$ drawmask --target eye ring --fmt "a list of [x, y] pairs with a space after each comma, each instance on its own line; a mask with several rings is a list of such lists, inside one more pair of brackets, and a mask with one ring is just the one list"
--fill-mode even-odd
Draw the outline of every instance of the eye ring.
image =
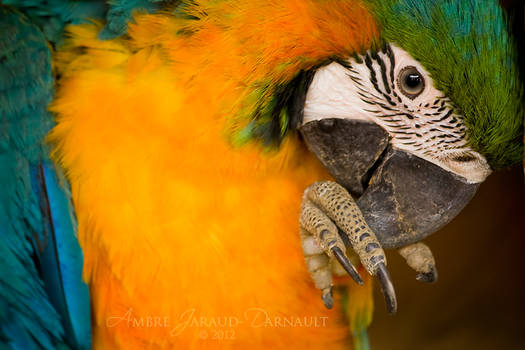
[[415, 99], [418, 96], [424, 91], [425, 87], [425, 80], [422, 74], [418, 71], [416, 67], [412, 66], [407, 66], [402, 69], [399, 73], [397, 79], [397, 84], [400, 91], [407, 97], [411, 99]]

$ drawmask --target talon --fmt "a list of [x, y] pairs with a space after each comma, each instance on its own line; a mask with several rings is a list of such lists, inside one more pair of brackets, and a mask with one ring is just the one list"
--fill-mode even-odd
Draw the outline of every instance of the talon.
[[419, 273], [416, 277], [417, 280], [421, 282], [428, 283], [432, 283], [436, 282], [438, 278], [438, 274], [436, 269], [434, 268], [436, 267], [432, 267], [430, 272], [426, 273]]
[[386, 304], [387, 305], [387, 309], [390, 314], [395, 314], [397, 311], [397, 301], [395, 291], [388, 271], [384, 263], [377, 264], [376, 276], [378, 277], [381, 287], [381, 289], [384, 295]]
[[[332, 286], [332, 280], [326, 259], [320, 260], [324, 253], [331, 259], [336, 258], [340, 264], [332, 265], [332, 268], [341, 266], [355, 282], [362, 286], [363, 280], [346, 255], [347, 248], [351, 248], [359, 258], [361, 263], [370, 275], [377, 275], [380, 281], [381, 287], [386, 300], [388, 312], [393, 313], [397, 312], [397, 303], [394, 289], [386, 267], [386, 257], [379, 241], [366, 222], [359, 208], [348, 191], [338, 184], [330, 181], [313, 183], [304, 192], [300, 218], [300, 228], [303, 245], [303, 252], [307, 261], [307, 267], [317, 288], [323, 291], [322, 297], [326, 307], [332, 307], [333, 300], [327, 289]], [[313, 238], [321, 250], [306, 249]], [[312, 259], [316, 259], [316, 264], [312, 264]]]
[[333, 305], [333, 296], [332, 289], [331, 287], [324, 290], [323, 291], [322, 299], [324, 304], [327, 309], [332, 309]]
[[360, 285], [363, 285], [363, 281], [361, 277], [355, 268], [348, 259], [343, 252], [339, 247], [336, 246], [331, 249], [331, 251], [336, 258], [342, 266], [354, 281]]
[[427, 283], [432, 283], [436, 281], [438, 277], [437, 270], [435, 266], [435, 260], [429, 247], [423, 243], [419, 242], [400, 248], [399, 251], [400, 255], [405, 259], [408, 265], [418, 273], [416, 279], [419, 281]]

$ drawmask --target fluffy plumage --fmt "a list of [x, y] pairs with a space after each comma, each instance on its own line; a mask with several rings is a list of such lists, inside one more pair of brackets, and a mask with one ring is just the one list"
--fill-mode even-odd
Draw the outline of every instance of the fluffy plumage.
[[[262, 152], [259, 144], [247, 144], [237, 150], [231, 143], [239, 132], [265, 137], [264, 129], [276, 89], [290, 82], [301, 70], [313, 67], [335, 55], [344, 56], [371, 45], [376, 29], [364, 7], [358, 2], [322, 1], [324, 2], [291, 1], [211, 1], [190, 2], [175, 14], [138, 15], [129, 31], [129, 37], [104, 42], [97, 40], [99, 26], [77, 26], [71, 28], [71, 39], [58, 57], [57, 67], [63, 76], [52, 110], [58, 114], [58, 124], [49, 137], [57, 146], [55, 157], [67, 169], [79, 222], [79, 238], [85, 254], [84, 278], [90, 283], [94, 314], [94, 345], [103, 348], [119, 345], [128, 349], [177, 345], [182, 348], [233, 347], [256, 349], [348, 347], [348, 325], [340, 308], [325, 310], [305, 268], [299, 242], [297, 222], [302, 192], [309, 183], [328, 177], [321, 166], [294, 136], [287, 137], [279, 151]], [[246, 311], [254, 307], [264, 309], [273, 317], [328, 317], [326, 327], [251, 327], [248, 321], [234, 328], [235, 342], [198, 339], [199, 327], [189, 327], [175, 337], [169, 335], [185, 312], [194, 308], [196, 317], [232, 316], [244, 319]], [[129, 322], [144, 320], [148, 316], [168, 317], [168, 327], [133, 327]], [[283, 115], [278, 130], [286, 130], [286, 119]], [[112, 324], [127, 315], [132, 316]]]
[[0, 8], [0, 182], [2, 189], [0, 196], [0, 261], [3, 271], [0, 275], [0, 347], [7, 346], [14, 349], [50, 349], [71, 347], [77, 349], [88, 349], [91, 343], [89, 296], [87, 286], [81, 281], [82, 255], [76, 236], [76, 223], [71, 204], [71, 196], [67, 182], [49, 159], [48, 148], [44, 143], [45, 135], [53, 125], [53, 116], [46, 109], [54, 93], [55, 79], [52, 68], [52, 50], [64, 40], [64, 27], [69, 24], [85, 23], [92, 19], [107, 17], [107, 24], [100, 37], [115, 37], [123, 34], [134, 10], [146, 11], [155, 9], [157, 2], [126, 0], [108, 2], [102, 1], [42, 0], [2, 0]]
[[[301, 195], [306, 185], [329, 176], [297, 138], [291, 115], [293, 89], [300, 85], [303, 73], [333, 60], [341, 60], [368, 49], [384, 40], [397, 43], [418, 59], [433, 76], [438, 88], [449, 96], [466, 119], [472, 145], [488, 158], [494, 168], [515, 162], [521, 149], [519, 111], [520, 96], [510, 41], [500, 40], [506, 29], [496, 2], [387, 0], [311, 1], [288, 0], [220, 1], [204, 0], [167, 3], [154, 0], [117, 0], [106, 3], [86, 1], [4, 0], [24, 10], [39, 29], [26, 18], [1, 9], [26, 34], [0, 37], [2, 73], [17, 79], [1, 85], [3, 136], [0, 151], [7, 189], [1, 196], [2, 219], [10, 232], [2, 232], [0, 259], [14, 269], [0, 276], [8, 312], [1, 314], [1, 336], [12, 343], [14, 339], [30, 339], [31, 343], [14, 344], [20, 347], [57, 347], [77, 328], [60, 306], [69, 302], [67, 295], [53, 303], [53, 292], [45, 290], [32, 257], [38, 253], [32, 244], [42, 228], [71, 226], [73, 221], [67, 202], [67, 189], [46, 162], [46, 150], [40, 142], [52, 123], [44, 107], [53, 95], [50, 53], [45, 38], [61, 47], [54, 60], [61, 78], [57, 97], [52, 106], [59, 122], [48, 138], [56, 146], [54, 156], [67, 172], [78, 217], [79, 239], [85, 254], [84, 278], [91, 286], [94, 320], [94, 346], [101, 348], [142, 348], [147, 347], [218, 348], [347, 348], [348, 340], [347, 322], [341, 309], [325, 310], [303, 264], [296, 227]], [[176, 327], [189, 310], [196, 318], [233, 317], [246, 320], [246, 312], [254, 307], [265, 310], [271, 317], [327, 317], [324, 327], [252, 327], [248, 321], [232, 329], [235, 342], [198, 338], [203, 326]], [[351, 290], [347, 310], [353, 335], [367, 346], [363, 333], [371, 318], [370, 285]], [[62, 30], [67, 23], [81, 24], [69, 28], [69, 39], [62, 44]], [[61, 272], [61, 262], [52, 259], [49, 269]], [[473, 102], [466, 94], [465, 80], [475, 92]], [[252, 139], [281, 147], [264, 149]], [[163, 322], [149, 327], [148, 318], [161, 318]], [[57, 189], [58, 203], [51, 192], [41, 196], [47, 188]], [[107, 20], [104, 24], [91, 21], [86, 25], [86, 18]], [[65, 253], [78, 266], [79, 257]], [[144, 14], [164, 7], [162, 14]], [[58, 215], [43, 215], [52, 207]], [[137, 9], [133, 24], [126, 23]], [[469, 72], [461, 79], [456, 79], [462, 71]], [[57, 311], [65, 315], [61, 324]], [[40, 306], [35, 315], [28, 312]]]

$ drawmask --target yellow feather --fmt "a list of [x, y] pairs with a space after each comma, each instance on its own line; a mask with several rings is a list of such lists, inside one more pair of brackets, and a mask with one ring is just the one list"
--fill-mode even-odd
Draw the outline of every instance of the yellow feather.
[[[207, 348], [272, 349], [347, 348], [349, 334], [339, 302], [334, 310], [325, 309], [304, 265], [298, 234], [298, 216], [303, 189], [314, 181], [329, 178], [324, 169], [295, 136], [289, 136], [277, 153], [262, 152], [257, 145], [251, 144], [235, 149], [227, 142], [228, 118], [242, 108], [248, 85], [271, 71], [283, 60], [281, 47], [289, 33], [296, 40], [301, 32], [306, 38], [295, 46], [310, 66], [336, 50], [338, 54], [370, 43], [376, 29], [359, 2], [326, 1], [320, 10], [305, 1], [261, 1], [250, 2], [204, 2], [208, 11], [216, 11], [219, 20], [245, 24], [227, 33], [209, 18], [195, 36], [175, 36], [176, 31], [188, 23], [168, 15], [140, 15], [130, 30], [130, 37], [102, 42], [97, 40], [98, 24], [70, 27], [71, 39], [57, 55], [57, 68], [63, 76], [52, 109], [59, 117], [48, 139], [56, 146], [54, 157], [66, 169], [71, 185], [79, 226], [79, 237], [85, 256], [84, 277], [91, 287], [94, 321], [94, 347], [101, 349], [121, 348], [128, 349], [159, 348], [202, 349]], [[198, 323], [180, 326], [193, 309], [195, 319], [209, 321], [222, 316], [242, 321], [232, 327]], [[272, 322], [263, 326], [252, 323], [253, 309], [264, 310]], [[298, 67], [298, 62], [273, 77], [277, 79], [289, 77]], [[340, 39], [338, 32], [346, 22], [355, 23]], [[162, 322], [149, 325], [147, 317], [160, 318]], [[295, 325], [275, 323], [277, 319], [295, 321]], [[261, 36], [244, 41], [246, 34]], [[317, 324], [304, 324], [311, 317]], [[281, 53], [271, 56], [272, 49]]]

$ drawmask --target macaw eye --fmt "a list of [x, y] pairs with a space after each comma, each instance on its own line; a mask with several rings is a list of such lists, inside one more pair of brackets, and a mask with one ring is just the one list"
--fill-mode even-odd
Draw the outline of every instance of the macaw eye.
[[401, 70], [398, 76], [397, 80], [397, 84], [402, 93], [406, 96], [411, 99], [415, 98], [422, 93], [425, 87], [425, 83], [424, 79], [422, 75], [415, 67], [411, 66], [407, 66]]

